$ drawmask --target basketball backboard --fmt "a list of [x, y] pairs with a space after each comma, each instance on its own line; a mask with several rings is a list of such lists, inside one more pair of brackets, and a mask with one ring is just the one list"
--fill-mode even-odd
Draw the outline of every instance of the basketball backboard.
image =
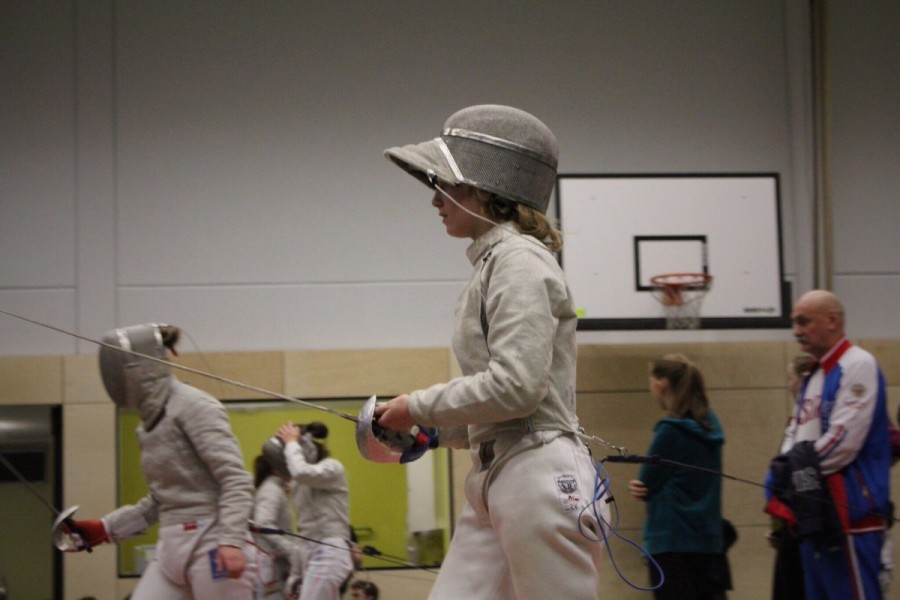
[[559, 175], [556, 192], [557, 212], [564, 235], [564, 247], [560, 257], [579, 313], [579, 329], [666, 329], [664, 309], [653, 296], [650, 278], [665, 273], [702, 273], [714, 276], [714, 283], [702, 303], [701, 328], [779, 328], [791, 326], [788, 314], [789, 292], [783, 278], [778, 174], [665, 174]]

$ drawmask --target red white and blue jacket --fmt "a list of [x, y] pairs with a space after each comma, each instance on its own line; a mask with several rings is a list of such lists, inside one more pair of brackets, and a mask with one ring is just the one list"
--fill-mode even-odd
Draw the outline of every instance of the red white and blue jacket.
[[787, 453], [798, 442], [813, 441], [821, 470], [846, 532], [861, 533], [885, 529], [889, 506], [891, 451], [885, 380], [876, 360], [870, 353], [852, 344], [844, 337], [819, 362], [816, 369], [806, 377], [797, 401], [797, 407], [789, 425], [781, 449], [782, 454]]

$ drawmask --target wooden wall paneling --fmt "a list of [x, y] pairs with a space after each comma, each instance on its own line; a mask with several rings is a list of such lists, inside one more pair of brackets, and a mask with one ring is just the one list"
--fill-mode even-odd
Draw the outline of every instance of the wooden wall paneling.
[[63, 364], [60, 356], [12, 356], [10, 357], [0, 357], [0, 382], [2, 382], [2, 394], [0, 394], [0, 404], [20, 405], [41, 404], [61, 404], [63, 395]]
[[64, 386], [64, 404], [75, 404], [112, 403], [103, 386], [96, 354], [81, 354], [63, 356]]
[[630, 390], [646, 390], [650, 362], [667, 354], [674, 353], [684, 355], [690, 360], [698, 364], [704, 374], [707, 388], [754, 388], [783, 386], [785, 367], [787, 360], [783, 342], [751, 342], [747, 343], [710, 343], [608, 345], [593, 345], [579, 347], [577, 379], [577, 388], [579, 392]]
[[425, 349], [349, 350], [327, 351], [293, 351], [285, 353], [285, 388], [287, 394], [301, 398], [330, 397], [367, 397], [374, 394], [386, 397], [409, 392], [448, 380], [448, 349]]
[[[210, 353], [181, 354], [173, 360], [178, 364], [212, 374], [228, 379], [280, 394], [285, 394], [285, 365], [283, 352], [279, 351], [266, 352]], [[185, 371], [175, 369], [174, 374], [182, 381], [205, 391], [221, 400], [262, 399], [271, 399], [270, 395], [248, 390], [244, 388]]]
[[[587, 434], [596, 436], [615, 446], [624, 446], [630, 454], [645, 454], [650, 441], [653, 425], [662, 414], [647, 392], [621, 392], [617, 393], [601, 393], [579, 394], [577, 399], [579, 419]], [[636, 477], [640, 464], [607, 463], [606, 468], [610, 475], [612, 488], [620, 514], [620, 527], [639, 530], [644, 521], [645, 509], [643, 502], [632, 500], [628, 493], [628, 482]], [[595, 462], [618, 451], [597, 444], [590, 444]]]
[[710, 403], [720, 418], [726, 437], [723, 460], [723, 474], [751, 482], [737, 481], [728, 477], [723, 479], [723, 502], [725, 516], [737, 525], [762, 525], [768, 523], [768, 519], [763, 512], [764, 492], [762, 486], [771, 459], [777, 455], [787, 418], [784, 408], [784, 392], [780, 389], [766, 390], [718, 390], [711, 394]]
[[[79, 505], [76, 519], [99, 518], [116, 508], [115, 405], [111, 402], [92, 404], [76, 403], [64, 406], [63, 441], [63, 506]], [[66, 553], [64, 557], [65, 597], [70, 598], [99, 594], [104, 590], [114, 589], [117, 575], [116, 564], [116, 547], [113, 543], [99, 546], [91, 553]]]

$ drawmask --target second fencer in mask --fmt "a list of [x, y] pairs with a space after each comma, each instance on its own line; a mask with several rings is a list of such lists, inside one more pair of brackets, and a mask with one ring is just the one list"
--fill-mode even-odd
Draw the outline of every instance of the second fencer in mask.
[[110, 398], [121, 408], [137, 409], [141, 420], [136, 432], [141, 448], [141, 466], [150, 493], [134, 505], [125, 505], [97, 520], [74, 521], [74, 529], [90, 545], [117, 541], [140, 533], [153, 524], [160, 524], [155, 558], [149, 563], [132, 595], [133, 600], [160, 600], [190, 598], [201, 600], [250, 600], [256, 569], [251, 554], [245, 553], [245, 543], [249, 541], [248, 524], [253, 501], [253, 484], [222, 403], [210, 395], [176, 379], [166, 361], [169, 350], [173, 353], [181, 330], [169, 325], [146, 324], [112, 330], [104, 336], [99, 358], [103, 384]]

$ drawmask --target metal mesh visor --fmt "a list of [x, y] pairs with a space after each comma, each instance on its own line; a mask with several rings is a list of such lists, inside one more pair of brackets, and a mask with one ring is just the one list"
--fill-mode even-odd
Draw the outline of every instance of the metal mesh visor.
[[476, 105], [457, 111], [446, 120], [441, 137], [417, 144], [391, 148], [385, 151], [386, 157], [427, 185], [433, 186], [435, 178], [453, 185], [465, 183], [545, 213], [555, 184], [558, 159], [558, 145], [554, 135], [546, 125], [528, 113], [512, 107], [497, 105]]
[[272, 436], [262, 445], [262, 454], [269, 465], [276, 474], [285, 477], [290, 477], [290, 473], [288, 469], [284, 453], [284, 445], [278, 437]]
[[131, 353], [115, 350], [116, 347], [162, 360], [166, 359], [165, 349], [157, 325], [147, 324], [111, 330], [102, 337], [103, 344], [99, 351], [99, 363], [102, 382], [108, 394], [115, 404], [123, 408], [137, 408], [145, 398], [159, 393], [168, 386], [166, 378], [171, 374], [168, 366]]
[[125, 375], [126, 368], [130, 361], [128, 355], [108, 347], [109, 346], [121, 348], [129, 342], [121, 330], [113, 330], [103, 335], [102, 342], [107, 345], [100, 347], [98, 356], [102, 382], [108, 395], [116, 405], [125, 408], [136, 408], [134, 395], [128, 392], [128, 381]]
[[545, 214], [552, 191], [555, 184], [556, 169], [545, 162], [516, 150], [475, 139], [450, 135], [442, 136], [457, 164], [465, 182], [477, 187], [531, 207]]
[[429, 180], [427, 173], [432, 171], [438, 179], [454, 185], [462, 182], [454, 174], [450, 165], [440, 149], [438, 139], [433, 139], [425, 142], [387, 149], [384, 153], [387, 158], [429, 187], [433, 189], [433, 182]]

